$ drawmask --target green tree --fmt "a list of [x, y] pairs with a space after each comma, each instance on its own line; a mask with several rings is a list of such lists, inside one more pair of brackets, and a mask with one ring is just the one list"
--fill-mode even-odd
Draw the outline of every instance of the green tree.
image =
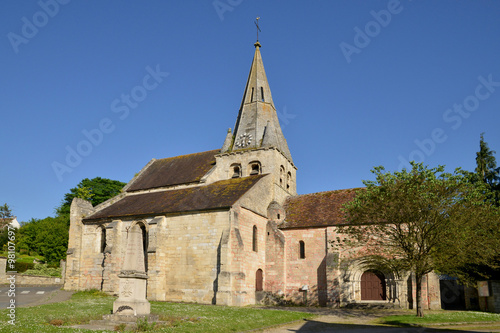
[[491, 196], [495, 201], [498, 206], [500, 206], [500, 167], [497, 167], [496, 160], [494, 155], [496, 152], [490, 149], [488, 145], [484, 140], [484, 133], [482, 133], [480, 137], [480, 150], [476, 154], [476, 167], [475, 171], [480, 180], [487, 184]]
[[16, 238], [17, 242], [16, 246], [18, 250], [24, 250], [30, 252], [36, 252], [37, 248], [35, 242], [37, 233], [39, 229], [37, 225], [39, 219], [32, 219], [26, 223], [22, 225], [18, 232], [18, 234]]
[[12, 212], [10, 208], [6, 202], [4, 205], [0, 205], [0, 227], [2, 227], [10, 223], [10, 219], [13, 218]]
[[10, 208], [6, 202], [4, 205], [0, 205], [0, 249], [3, 249], [4, 247], [8, 242], [8, 229], [6, 226], [10, 223], [13, 216], [12, 212]]
[[33, 219], [20, 228], [18, 234], [18, 242], [17, 247], [31, 252], [35, 252], [40, 255], [44, 256], [46, 261], [50, 263], [58, 263], [60, 260], [65, 258], [68, 244], [68, 226], [64, 217], [48, 217], [44, 219]]
[[78, 197], [89, 201], [95, 206], [111, 198], [120, 193], [125, 183], [104, 178], [97, 177], [90, 180], [86, 178], [81, 181], [75, 188], [70, 189], [70, 192], [65, 194], [61, 206], [56, 208], [56, 217], [48, 217], [44, 219], [33, 219], [21, 226], [16, 237], [17, 241], [17, 248], [31, 252], [35, 252], [45, 257], [46, 262], [55, 263], [66, 257], [69, 235], [70, 213], [70, 208], [73, 198]]
[[467, 264], [475, 264], [490, 265], [497, 249], [500, 247], [500, 216], [498, 208], [485, 195], [484, 183], [471, 183], [469, 173], [457, 169], [454, 174], [444, 173], [444, 167], [430, 169], [412, 161], [412, 170], [391, 173], [385, 172], [383, 167], [377, 167], [372, 171], [376, 176], [376, 181], [364, 181], [366, 188], [358, 192], [354, 200], [344, 206], [348, 223], [338, 229], [339, 233], [335, 246], [343, 248], [354, 257], [358, 250], [364, 248], [366, 253], [365, 260], [374, 266], [381, 265], [388, 266], [397, 271], [409, 271], [414, 273], [416, 278], [417, 304], [417, 316], [423, 316], [421, 286], [423, 276], [434, 270], [459, 277], [463, 279], [467, 278], [460, 268]]
[[494, 156], [496, 152], [490, 149], [488, 145], [484, 140], [484, 133], [481, 133], [480, 138], [480, 150], [476, 154], [476, 167], [475, 171], [483, 180], [486, 183], [493, 187], [497, 186], [500, 179], [499, 172], [500, 174], [500, 168], [497, 168], [496, 160]]
[[[494, 155], [496, 152], [490, 149], [488, 145], [484, 140], [484, 133], [481, 133], [480, 138], [480, 148], [476, 155], [476, 165], [475, 174], [471, 174], [472, 181], [477, 182], [484, 182], [489, 192], [489, 197], [495, 202], [497, 206], [500, 206], [500, 167], [497, 167], [496, 159]], [[500, 279], [500, 269], [496, 269], [486, 266], [477, 267], [470, 264], [463, 267], [464, 273], [474, 277], [478, 280], [487, 277], [495, 279]], [[498, 249], [495, 261], [496, 266], [500, 266], [500, 249]], [[483, 274], [476, 274], [473, 272], [480, 272]]]
[[105, 178], [98, 177], [91, 179], [85, 178], [74, 188], [70, 189], [70, 192], [65, 194], [61, 206], [56, 208], [56, 212], [57, 216], [67, 217], [69, 222], [70, 207], [72, 200], [76, 197], [90, 201], [94, 207], [95, 206], [119, 194], [126, 184], [122, 182]]

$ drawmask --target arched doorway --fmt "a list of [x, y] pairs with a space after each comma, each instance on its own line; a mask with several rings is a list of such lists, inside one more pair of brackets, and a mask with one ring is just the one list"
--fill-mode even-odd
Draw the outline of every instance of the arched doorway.
[[378, 271], [367, 271], [362, 274], [361, 279], [361, 300], [386, 300], [386, 290], [385, 275]]
[[263, 289], [263, 273], [262, 269], [258, 269], [256, 272], [256, 291], [262, 291]]

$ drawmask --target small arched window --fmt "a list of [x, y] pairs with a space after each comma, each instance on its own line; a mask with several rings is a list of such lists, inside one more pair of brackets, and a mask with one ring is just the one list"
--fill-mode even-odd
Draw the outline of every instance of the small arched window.
[[239, 164], [234, 164], [232, 165], [231, 166], [231, 171], [232, 173], [231, 178], [237, 178], [241, 177], [241, 165]]
[[283, 166], [280, 166], [280, 178], [279, 183], [280, 181], [280, 186], [282, 186], [282, 188], [284, 184], [285, 170]]
[[148, 270], [148, 257], [147, 253], [148, 247], [148, 236], [147, 231], [145, 225], [141, 223], [140, 226], [142, 237], [143, 248], [144, 262], [145, 272], [149, 271]]
[[100, 228], [100, 253], [104, 253], [106, 248], [106, 230], [104, 226]]
[[290, 189], [291, 183], [292, 179], [291, 181], [292, 176], [290, 172], [288, 172], [287, 175], [286, 184], [286, 188], [287, 190]]
[[299, 258], [301, 259], [305, 259], [305, 245], [304, 241], [300, 240], [302, 241], [299, 241]]
[[261, 173], [261, 166], [259, 162], [257, 160], [256, 162], [252, 162], [249, 164], [250, 168], [250, 175], [257, 175]]
[[253, 228], [252, 237], [252, 250], [256, 252], [258, 251], [258, 245], [257, 236], [258, 236], [257, 232], [257, 228], [254, 224]]

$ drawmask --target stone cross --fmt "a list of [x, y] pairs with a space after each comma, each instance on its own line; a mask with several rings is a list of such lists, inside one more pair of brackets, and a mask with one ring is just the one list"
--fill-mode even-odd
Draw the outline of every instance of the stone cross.
[[254, 21], [255, 24], [257, 28], [257, 43], [259, 39], [258, 40], [258, 35], [261, 30], [258, 23], [260, 21], [257, 21], [261, 18], [259, 16], [258, 18], [257, 16], [256, 21]]

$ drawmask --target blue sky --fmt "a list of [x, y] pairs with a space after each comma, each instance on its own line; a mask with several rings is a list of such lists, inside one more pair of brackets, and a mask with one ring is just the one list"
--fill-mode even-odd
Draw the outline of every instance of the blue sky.
[[256, 36], [255, 17], [260, 16], [262, 54], [266, 71], [285, 136], [297, 167], [297, 186], [299, 194], [362, 186], [362, 179], [373, 179], [370, 169], [381, 164], [392, 172], [413, 158], [431, 166], [444, 164], [450, 172], [457, 167], [473, 170], [481, 132], [492, 149], [500, 151], [500, 38], [500, 1], [393, 0], [389, 1], [273, 1], [255, 0], [157, 1], [5, 0], [0, 3], [0, 109], [2, 113], [0, 184], [0, 204], [8, 203], [21, 221], [52, 215], [66, 193], [84, 178], [103, 177], [128, 182], [149, 160], [221, 148], [227, 129], [234, 126], [253, 55]]

